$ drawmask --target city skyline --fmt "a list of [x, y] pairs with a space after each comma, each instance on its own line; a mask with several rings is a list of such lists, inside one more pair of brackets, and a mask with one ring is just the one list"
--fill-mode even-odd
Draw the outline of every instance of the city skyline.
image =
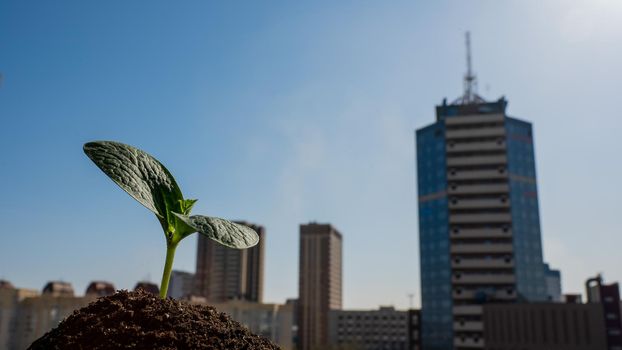
[[[92, 139], [112, 139], [130, 143], [152, 152], [181, 179], [188, 196], [201, 199], [196, 209], [228, 218], [257, 222], [270, 232], [266, 248], [265, 302], [280, 302], [297, 295], [298, 224], [311, 221], [329, 222], [344, 232], [344, 308], [372, 308], [390, 303], [406, 309], [409, 293], [414, 293], [417, 307], [420, 299], [415, 160], [413, 133], [434, 117], [434, 104], [460, 96], [464, 70], [463, 31], [472, 30], [474, 68], [480, 80], [480, 93], [488, 100], [509, 96], [508, 114], [533, 122], [541, 213], [544, 260], [562, 272], [563, 292], [582, 292], [583, 279], [600, 271], [610, 281], [622, 280], [618, 251], [622, 243], [616, 221], [616, 183], [622, 172], [615, 160], [622, 143], [617, 133], [622, 127], [616, 103], [622, 50], [613, 44], [622, 33], [618, 20], [622, 7], [614, 2], [601, 0], [589, 4], [573, 1], [485, 3], [392, 4], [356, 3], [270, 6], [186, 4], [174, 9], [156, 4], [26, 4], [10, 1], [0, 3], [0, 71], [4, 77], [0, 90], [0, 161], [2, 186], [0, 276], [18, 287], [40, 289], [49, 280], [64, 279], [81, 292], [91, 280], [106, 280], [127, 289], [147, 277], [157, 282], [162, 271], [162, 236], [150, 213], [139, 207], [98, 174], [81, 152], [81, 144]], [[184, 241], [178, 250], [174, 270], [194, 271], [196, 236]], [[377, 259], [369, 259], [369, 251], [381, 252]]]

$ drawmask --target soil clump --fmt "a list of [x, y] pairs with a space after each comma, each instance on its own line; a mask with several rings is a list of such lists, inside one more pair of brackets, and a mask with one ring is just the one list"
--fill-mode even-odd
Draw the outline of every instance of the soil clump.
[[228, 316], [209, 306], [189, 304], [172, 299], [162, 299], [155, 295], [140, 290], [134, 292], [120, 291], [110, 296], [100, 298], [82, 309], [75, 311], [55, 328], [34, 342], [29, 349], [92, 349], [96, 350], [113, 349], [207, 349], [211, 350], [256, 349], [280, 349], [265, 338], [251, 333], [248, 329]]

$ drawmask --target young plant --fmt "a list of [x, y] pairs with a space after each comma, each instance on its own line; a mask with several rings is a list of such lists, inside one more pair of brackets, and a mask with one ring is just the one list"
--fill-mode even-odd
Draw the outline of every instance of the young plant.
[[175, 252], [180, 241], [194, 232], [198, 232], [219, 243], [231, 248], [243, 249], [251, 247], [257, 244], [259, 240], [258, 234], [250, 228], [224, 219], [199, 215], [190, 216], [191, 210], [197, 199], [185, 199], [173, 176], [158, 160], [141, 150], [125, 144], [109, 141], [97, 141], [86, 143], [83, 148], [85, 153], [103, 172], [132, 197], [155, 214], [161, 225], [165, 235], [167, 246], [166, 259], [160, 289], [160, 297], [166, 298]]

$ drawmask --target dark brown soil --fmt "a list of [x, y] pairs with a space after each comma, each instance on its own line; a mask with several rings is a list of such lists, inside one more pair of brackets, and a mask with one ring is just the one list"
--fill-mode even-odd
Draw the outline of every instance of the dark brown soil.
[[69, 316], [54, 329], [33, 343], [29, 349], [214, 349], [280, 349], [265, 338], [253, 334], [245, 327], [209, 306], [193, 305], [171, 299], [164, 300], [152, 294], [141, 291], [136, 292], [120, 291], [113, 295], [101, 298]]

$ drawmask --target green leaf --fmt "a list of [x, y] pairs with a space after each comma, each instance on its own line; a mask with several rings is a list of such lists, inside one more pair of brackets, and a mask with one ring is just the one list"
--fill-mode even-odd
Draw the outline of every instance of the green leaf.
[[194, 205], [198, 200], [199, 199], [183, 199], [185, 200], [181, 200], [180, 203], [182, 214], [187, 215], [189, 215]]
[[234, 223], [224, 219], [199, 215], [189, 217], [182, 214], [172, 213], [187, 224], [195, 229], [200, 233], [217, 242], [228, 247], [240, 249], [249, 248], [257, 244], [259, 240], [258, 234], [252, 229], [246, 226]]
[[168, 213], [172, 211], [180, 211], [180, 201], [183, 201], [183, 196], [171, 173], [156, 159], [140, 149], [121, 143], [110, 141], [97, 141], [84, 144], [84, 151], [89, 158], [118, 185], [131, 196], [158, 216], [163, 224], [171, 222]]

